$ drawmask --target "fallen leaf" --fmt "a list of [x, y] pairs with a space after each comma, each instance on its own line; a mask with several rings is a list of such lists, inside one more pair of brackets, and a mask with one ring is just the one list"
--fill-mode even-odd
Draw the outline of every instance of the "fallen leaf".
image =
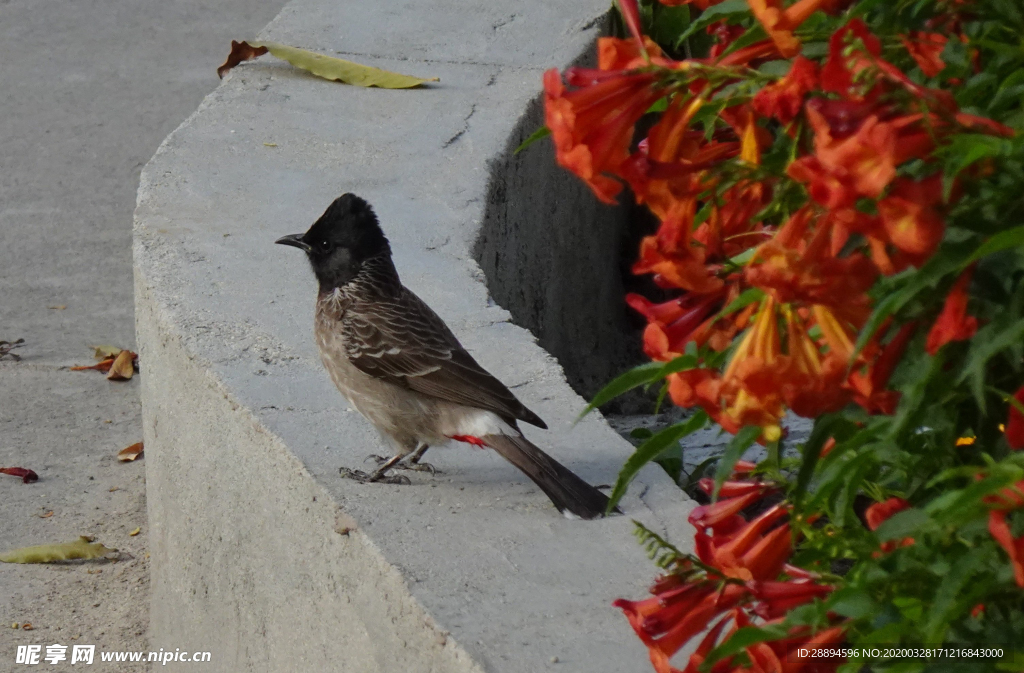
[[129, 536], [137, 536], [141, 531], [141, 527], [136, 527], [133, 531], [129, 532]]
[[[95, 569], [90, 569], [86, 570], [87, 574], [100, 574], [104, 571], [103, 570], [99, 568]], [[72, 637], [73, 640], [77, 639], [77, 637]]]
[[104, 344], [104, 345], [89, 346], [94, 349], [94, 355], [97, 361], [115, 357], [121, 353], [123, 349], [116, 346]]
[[35, 629], [31, 623], [26, 622], [21, 625], [21, 629], [26, 631], [30, 631]]
[[139, 442], [122, 449], [118, 454], [118, 460], [124, 462], [133, 461], [143, 454], [144, 448], [143, 442]]
[[50, 518], [54, 515], [54, 511], [50, 510], [51, 511], [48, 511], [43, 514], [37, 515], [41, 518]]
[[264, 142], [263, 144], [264, 146], [274, 148], [278, 146], [277, 143], [271, 142]]
[[38, 481], [38, 475], [33, 470], [19, 467], [6, 467], [4, 468], [0, 468], [0, 473], [7, 474], [12, 476], [21, 477], [24, 483], [32, 483]]
[[33, 546], [13, 550], [0, 555], [0, 562], [25, 564], [30, 563], [47, 563], [79, 559], [91, 559], [103, 557], [109, 554], [116, 553], [117, 549], [110, 549], [99, 543], [91, 543], [89, 537], [81, 536], [77, 541], [67, 543]]
[[51, 305], [53, 306], [48, 306], [48, 309], [53, 310], [64, 310], [68, 307], [65, 305]]
[[113, 363], [115, 358], [110, 357], [94, 365], [88, 366], [76, 366], [68, 368], [71, 371], [77, 371], [94, 370], [104, 372], [108, 372]]
[[232, 40], [231, 50], [225, 62], [217, 70], [218, 77], [222, 79], [226, 73], [242, 62], [254, 59], [268, 52], [268, 47], [255, 47], [244, 41], [239, 42]]
[[275, 56], [324, 79], [339, 81], [357, 86], [396, 89], [416, 87], [426, 82], [439, 81], [438, 78], [419, 78], [387, 71], [373, 67], [360, 64], [273, 42], [240, 42], [232, 41], [232, 49], [225, 63], [218, 68], [218, 76], [222, 78], [229, 71], [243, 61], [251, 60], [268, 52]]
[[12, 342], [0, 340], [0, 359], [6, 356], [9, 356], [16, 361], [20, 360], [20, 356], [11, 352], [13, 349], [21, 347], [24, 343], [26, 341], [22, 338]]
[[115, 486], [108, 489], [108, 492], [114, 492], [119, 490], [119, 487]]
[[107, 375], [107, 380], [130, 380], [134, 373], [134, 361], [137, 355], [131, 351], [123, 350], [116, 357], [111, 365]]

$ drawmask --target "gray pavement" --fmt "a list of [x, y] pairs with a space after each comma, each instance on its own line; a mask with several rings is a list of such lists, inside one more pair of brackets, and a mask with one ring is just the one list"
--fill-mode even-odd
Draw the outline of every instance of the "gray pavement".
[[[19, 546], [68, 540], [85, 533], [131, 554], [125, 562], [104, 566], [0, 566], [0, 670], [13, 669], [15, 644], [91, 643], [102, 649], [143, 649], [148, 618], [144, 470], [142, 463], [120, 464], [113, 458], [120, 448], [141, 438], [138, 380], [115, 385], [94, 372], [68, 372], [66, 365], [92, 362], [88, 344], [134, 345], [131, 251], [132, 215], [140, 170], [162, 141], [217, 84], [215, 69], [228, 51], [230, 40], [252, 36], [274, 16], [284, 2], [169, 0], [0, 0], [0, 339], [25, 338], [21, 362], [0, 361], [0, 466], [23, 466], [36, 470], [42, 479], [32, 486], [0, 474], [0, 551]], [[96, 664], [96, 670], [144, 670], [138, 665]], [[34, 632], [10, 628], [31, 621]], [[140, 536], [127, 534], [141, 526]]]

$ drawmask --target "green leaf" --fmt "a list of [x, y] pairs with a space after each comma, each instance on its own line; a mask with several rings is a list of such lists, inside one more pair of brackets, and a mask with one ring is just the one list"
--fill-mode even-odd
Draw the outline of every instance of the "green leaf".
[[861, 331], [855, 346], [853, 357], [860, 353], [877, 331], [888, 318], [899, 311], [924, 290], [935, 286], [947, 275], [962, 270], [969, 262], [963, 262], [970, 257], [969, 242], [944, 246], [924, 265], [916, 273], [908, 274], [907, 279], [903, 286], [892, 290], [877, 304], [872, 314]]
[[750, 8], [746, 0], [727, 0], [719, 4], [712, 6], [705, 10], [701, 14], [678, 39], [677, 44], [685, 40], [697, 32], [716, 22], [724, 19], [728, 21], [745, 17], [750, 15]]
[[435, 78], [420, 78], [396, 73], [360, 64], [273, 42], [232, 42], [232, 51], [225, 64], [218, 68], [218, 75], [222, 77], [229, 70], [242, 61], [257, 57], [268, 51], [274, 56], [324, 79], [339, 81], [356, 86], [395, 89], [411, 88], [439, 79]]
[[833, 436], [835, 427], [844, 420], [837, 414], [831, 414], [820, 417], [816, 420], [811, 433], [802, 450], [802, 460], [795, 487], [791, 495], [792, 500], [798, 503], [805, 493], [812, 477], [822, 449], [827, 440]]
[[712, 650], [704, 661], [704, 665], [710, 666], [724, 658], [734, 655], [744, 650], [751, 645], [778, 640], [788, 636], [788, 628], [778, 624], [759, 627], [744, 627], [737, 630], [725, 641]]
[[718, 492], [722, 484], [730, 475], [736, 463], [746, 451], [762, 434], [762, 428], [758, 426], [744, 426], [730, 441], [717, 465], [714, 490], [712, 498], [717, 500]]
[[639, 446], [625, 463], [618, 477], [609, 500], [608, 511], [612, 511], [625, 493], [630, 482], [643, 467], [680, 441], [684, 437], [704, 427], [708, 420], [707, 414], [703, 411], [699, 411], [686, 421], [669, 427], [659, 432]]
[[91, 542], [91, 538], [83, 536], [74, 542], [33, 546], [16, 549], [0, 555], [0, 562], [26, 564], [50, 563], [55, 562], [82, 559], [93, 559], [103, 557], [109, 554], [116, 553], [117, 550], [108, 548], [99, 543]]
[[537, 141], [551, 135], [550, 129], [546, 126], [543, 126], [535, 131], [516, 148], [513, 154], [516, 155]]
[[720, 311], [716, 317], [716, 320], [744, 308], [753, 303], [761, 301], [764, 297], [764, 291], [758, 288], [749, 288], [743, 292], [734, 300]]
[[843, 616], [857, 619], [871, 615], [877, 611], [877, 607], [869, 594], [862, 589], [852, 586], [848, 586], [839, 589], [829, 596], [826, 605], [829, 610]]
[[997, 331], [997, 325], [989, 325], [982, 329], [972, 341], [958, 384], [970, 378], [970, 384], [977, 404], [983, 414], [987, 408], [984, 392], [985, 382], [985, 372], [988, 362], [1001, 351], [1017, 344], [1024, 340], [1024, 319], [1020, 319], [1001, 331]]
[[584, 409], [576, 420], [577, 423], [588, 414], [618, 396], [633, 389], [656, 381], [661, 378], [661, 373], [665, 365], [659, 362], [650, 362], [638, 366], [616, 377], [596, 394], [592, 400]]
[[911, 537], [920, 529], [934, 521], [923, 510], [916, 508], [911, 508], [897, 513], [882, 523], [875, 532], [878, 539], [884, 541]]
[[1014, 228], [1002, 231], [994, 235], [977, 248], [960, 266], [965, 268], [975, 261], [992, 254], [1008, 249], [1016, 247], [1024, 247], [1024, 226]]
[[968, 583], [981, 569], [985, 554], [985, 549], [974, 548], [957, 561], [951, 570], [945, 576], [936, 591], [934, 600], [925, 629], [927, 643], [939, 643], [943, 640], [950, 621], [954, 617], [958, 607], [957, 597], [960, 597]]

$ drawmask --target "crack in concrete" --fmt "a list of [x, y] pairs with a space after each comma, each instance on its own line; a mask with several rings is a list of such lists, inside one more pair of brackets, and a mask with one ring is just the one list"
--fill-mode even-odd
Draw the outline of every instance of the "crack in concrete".
[[463, 128], [450, 138], [443, 144], [442, 148], [446, 149], [460, 139], [469, 129], [469, 121], [476, 112], [476, 105], [474, 102], [471, 106], [469, 114], [463, 119]]

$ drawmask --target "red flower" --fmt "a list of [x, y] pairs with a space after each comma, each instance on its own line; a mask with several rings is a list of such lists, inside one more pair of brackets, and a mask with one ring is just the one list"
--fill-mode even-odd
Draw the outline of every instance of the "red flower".
[[1008, 554], [1011, 565], [1013, 567], [1015, 580], [1018, 586], [1024, 588], [1024, 535], [1014, 539], [1007, 520], [1008, 511], [994, 510], [989, 513], [989, 531], [992, 536]]
[[941, 175], [914, 182], [903, 177], [898, 179], [887, 197], [879, 201], [877, 205], [887, 236], [894, 246], [919, 263], [931, 256], [941, 240], [945, 229], [945, 223], [936, 206], [941, 203], [942, 197]]
[[688, 585], [642, 601], [616, 600], [613, 604], [622, 610], [636, 633], [648, 647], [652, 663], [657, 673], [668, 673], [673, 670], [669, 663], [672, 656], [688, 641], [703, 630], [719, 615], [731, 609], [746, 596], [747, 588], [730, 583], [719, 588], [715, 583], [705, 581]]
[[948, 41], [947, 37], [941, 34], [918, 31], [901, 38], [904, 45], [907, 50], [927, 77], [934, 77], [945, 68], [945, 63], [941, 60], [941, 55]]
[[771, 38], [782, 57], [788, 59], [798, 55], [800, 48], [800, 40], [794, 36], [793, 31], [798, 27], [812, 14], [827, 3], [823, 0], [799, 0], [788, 8], [784, 7], [782, 0], [747, 0], [752, 12]]
[[[1012, 449], [1017, 450], [1024, 449], [1024, 416], [1016, 405], [1010, 404], [1006, 426], [1005, 435], [1007, 442]], [[1024, 385], [1015, 394], [1013, 399], [1019, 403], [1024, 404]]]
[[768, 621], [784, 615], [793, 608], [811, 601], [816, 598], [823, 598], [834, 590], [834, 586], [817, 584], [804, 581], [788, 581], [784, 582], [772, 581], [751, 581], [746, 584], [754, 598], [762, 602], [755, 607], [755, 614]]
[[[892, 516], [911, 507], [910, 503], [901, 498], [892, 497], [885, 501], [871, 505], [865, 512], [865, 517], [870, 530], [875, 531], [881, 524]], [[881, 545], [880, 553], [888, 553], [894, 550], [897, 545], [895, 541], [889, 540]], [[907, 546], [914, 543], [914, 538], [906, 537], [900, 541], [898, 546]]]
[[902, 326], [895, 336], [882, 348], [880, 354], [868, 366], [866, 372], [858, 371], [852, 372], [848, 382], [850, 389], [854, 391], [854, 400], [872, 414], [893, 414], [900, 399], [900, 393], [896, 391], [886, 390], [887, 383], [906, 348], [916, 329], [914, 322]]
[[868, 526], [871, 531], [875, 531], [885, 521], [895, 514], [910, 508], [910, 503], [904, 499], [897, 497], [892, 497], [885, 501], [880, 503], [875, 503], [866, 510], [865, 516]]
[[682, 297], [659, 304], [654, 304], [640, 295], [630, 293], [625, 298], [628, 305], [645, 316], [650, 321], [643, 335], [644, 351], [652, 360], [667, 362], [682, 354], [688, 341], [692, 340], [693, 333], [705, 320], [710, 313], [720, 305], [725, 292], [717, 292], [707, 295], [687, 294]]
[[788, 74], [777, 82], [765, 87], [754, 96], [753, 107], [760, 116], [773, 117], [784, 123], [789, 123], [797, 116], [803, 104], [804, 96], [817, 86], [817, 66], [813, 61], [797, 55]]
[[975, 317], [967, 315], [968, 294], [967, 290], [970, 284], [974, 267], [972, 266], [959, 277], [948, 294], [942, 310], [927, 337], [926, 350], [929, 354], [934, 356], [942, 346], [952, 341], [966, 340], [972, 338], [978, 329], [978, 322]]
[[568, 92], [557, 70], [553, 68], [544, 74], [545, 102], [545, 119], [554, 141], [557, 162], [584, 180], [599, 199], [607, 203], [615, 203], [615, 197], [621, 190], [622, 184], [610, 177], [627, 158], [635, 124], [654, 101], [661, 97], [661, 90], [655, 86], [655, 74], [629, 71], [569, 71], [566, 78], [585, 85]]
[[[634, 69], [648, 65], [648, 60], [641, 51], [639, 43], [634, 39], [623, 39], [608, 37], [598, 38], [597, 46], [598, 50], [598, 69], [604, 71], [614, 71]], [[642, 43], [650, 60], [662, 60], [662, 52], [659, 46], [645, 35]]]

